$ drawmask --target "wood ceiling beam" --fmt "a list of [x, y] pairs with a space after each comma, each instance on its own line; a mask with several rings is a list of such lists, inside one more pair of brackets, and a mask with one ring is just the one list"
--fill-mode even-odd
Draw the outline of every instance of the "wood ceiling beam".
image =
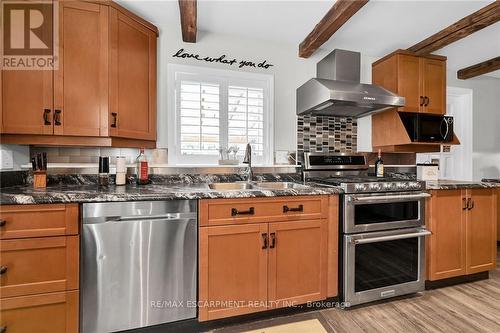
[[478, 76], [484, 74], [497, 70], [500, 70], [500, 55], [499, 57], [493, 58], [477, 64], [461, 69], [457, 73], [457, 78], [463, 80]]
[[435, 34], [412, 46], [406, 49], [418, 55], [424, 55], [429, 54], [469, 35], [499, 21], [500, 19], [500, 0], [496, 0], [496, 1], [467, 16], [442, 30]]
[[343, 25], [360, 9], [370, 0], [337, 0], [333, 6], [303, 41], [299, 44], [299, 56], [305, 58], [309, 57], [322, 45]]
[[180, 18], [181, 22], [182, 38], [184, 42], [196, 43], [197, 27], [197, 0], [179, 0]]

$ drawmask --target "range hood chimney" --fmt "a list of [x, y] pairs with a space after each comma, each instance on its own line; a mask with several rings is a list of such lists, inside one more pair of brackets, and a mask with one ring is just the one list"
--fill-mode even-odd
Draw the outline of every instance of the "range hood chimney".
[[376, 85], [360, 83], [360, 62], [361, 56], [359, 52], [336, 49], [329, 54], [317, 64], [317, 77], [309, 80], [297, 89], [296, 93], [297, 109], [297, 115], [319, 115], [353, 117], [361, 117], [395, 107], [404, 106], [405, 99], [383, 88]]

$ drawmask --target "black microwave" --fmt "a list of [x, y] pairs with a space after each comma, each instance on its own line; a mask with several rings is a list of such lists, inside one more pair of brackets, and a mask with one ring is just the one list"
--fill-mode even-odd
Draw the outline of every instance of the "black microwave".
[[402, 121], [409, 135], [412, 142], [451, 142], [453, 139], [453, 123], [454, 121], [452, 116], [445, 116], [416, 113], [409, 113], [401, 112], [400, 115]]

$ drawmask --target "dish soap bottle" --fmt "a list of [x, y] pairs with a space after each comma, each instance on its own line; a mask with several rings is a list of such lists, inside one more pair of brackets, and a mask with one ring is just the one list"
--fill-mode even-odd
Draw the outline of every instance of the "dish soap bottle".
[[378, 157], [375, 163], [376, 178], [377, 177], [383, 178], [384, 176], [384, 165], [383, 160], [381, 154], [381, 149], [379, 149], [378, 152]]
[[144, 185], [149, 183], [149, 176], [148, 172], [149, 172], [148, 162], [146, 157], [144, 153], [144, 148], [140, 148], [140, 153], [137, 158], [136, 160], [137, 164], [137, 184], [140, 185]]

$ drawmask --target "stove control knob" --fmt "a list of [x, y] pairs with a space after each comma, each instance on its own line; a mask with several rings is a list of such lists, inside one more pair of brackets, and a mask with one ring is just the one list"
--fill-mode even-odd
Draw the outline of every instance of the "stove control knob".
[[401, 183], [397, 183], [397, 187], [400, 189], [408, 189], [409, 186], [408, 183], [404, 182], [399, 182]]
[[366, 185], [364, 184], [357, 184], [355, 185], [355, 189], [357, 192], [361, 192], [366, 190]]
[[390, 182], [386, 183], [385, 183], [383, 187], [385, 188], [383, 189], [388, 191], [394, 189], [395, 185], [394, 183], [388, 183]]
[[370, 185], [370, 190], [375, 191], [379, 191], [380, 189], [380, 184], [375, 183]]

